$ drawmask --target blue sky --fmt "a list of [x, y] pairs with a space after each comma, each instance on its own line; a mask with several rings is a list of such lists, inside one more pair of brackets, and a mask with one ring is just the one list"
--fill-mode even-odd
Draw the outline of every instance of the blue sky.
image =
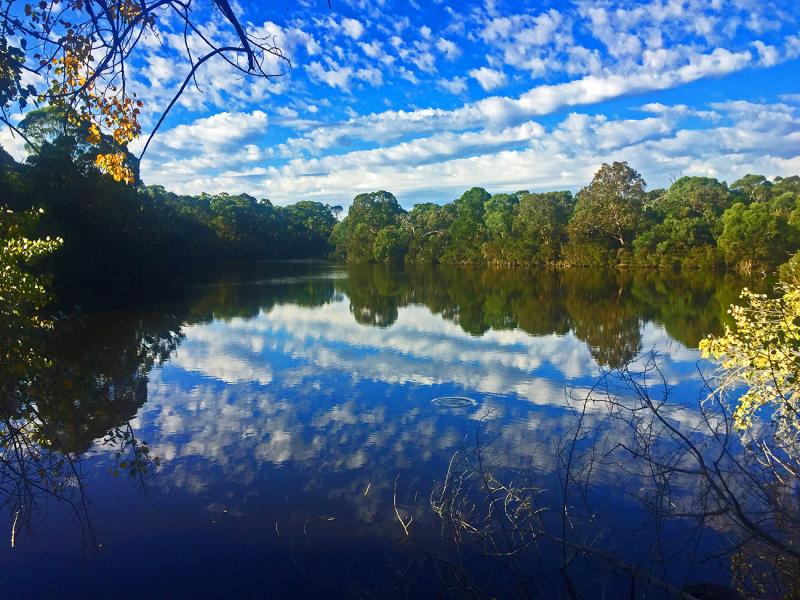
[[[292, 68], [275, 61], [274, 69], [285, 74], [270, 81], [241, 79], [221, 61], [208, 63], [197, 79], [200, 89], [189, 89], [158, 134], [142, 165], [143, 180], [180, 192], [246, 192], [282, 204], [308, 198], [347, 206], [357, 193], [379, 189], [391, 190], [406, 207], [420, 201], [447, 202], [475, 184], [493, 191], [572, 189], [585, 185], [602, 162], [626, 159], [652, 186], [663, 186], [683, 174], [714, 176], [729, 182], [748, 171], [780, 176], [800, 172], [800, 5], [794, 0], [657, 0], [637, 2], [611, 0], [446, 2], [405, 0], [331, 0], [283, 0], [269, 3], [241, 2], [234, 7], [252, 30], [271, 35], [291, 60]], [[152, 111], [144, 119], [145, 131], [187, 72], [182, 39], [166, 18], [159, 21], [159, 36], [145, 39], [133, 67], [138, 89]], [[213, 17], [204, 32], [219, 42], [230, 36], [221, 19]]]

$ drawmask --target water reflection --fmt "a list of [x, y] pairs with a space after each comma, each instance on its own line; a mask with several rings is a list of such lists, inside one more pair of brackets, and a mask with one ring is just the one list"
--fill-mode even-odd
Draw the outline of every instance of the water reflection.
[[[680, 398], [697, 399], [696, 353], [692, 349], [701, 336], [720, 329], [727, 307], [743, 284], [731, 278], [647, 273], [545, 272], [419, 268], [396, 270], [383, 266], [336, 267], [294, 264], [281, 270], [273, 264], [267, 270], [199, 286], [159, 308], [102, 311], [63, 321], [49, 350], [59, 366], [42, 377], [34, 390], [43, 447], [57, 449], [81, 461], [83, 484], [91, 493], [93, 527], [101, 534], [104, 549], [82, 567], [68, 517], [55, 511], [42, 515], [13, 556], [0, 550], [0, 558], [20, 568], [9, 589], [25, 589], [32, 566], [46, 549], [59, 553], [59, 565], [91, 573], [71, 594], [101, 590], [120, 571], [118, 553], [125, 549], [128, 569], [143, 569], [149, 561], [162, 565], [160, 584], [182, 592], [253, 593], [256, 583], [290, 596], [298, 579], [313, 581], [311, 589], [324, 594], [345, 568], [358, 567], [357, 583], [376, 591], [389, 580], [397, 522], [392, 503], [399, 475], [398, 502], [423, 533], [432, 482], [443, 473], [453, 452], [472, 444], [479, 423], [502, 465], [530, 464], [544, 479], [556, 469], [552, 442], [569, 427], [574, 415], [564, 398], [567, 387], [577, 394], [594, 384], [603, 367], [615, 367], [652, 347], [664, 351], [662, 369]], [[143, 502], [140, 488], [108, 475], [156, 455], [161, 463]], [[147, 455], [121, 453], [129, 440], [103, 444], [115, 430], [148, 442]], [[478, 400], [473, 406], [437, 407], [433, 398], [462, 395]], [[691, 424], [698, 416], [688, 407], [673, 417]], [[181, 577], [176, 561], [189, 561], [192, 580]], [[220, 565], [219, 552], [231, 552], [240, 559]], [[56, 591], [58, 569], [41, 583]], [[599, 408], [588, 411], [587, 422], [604, 418]], [[221, 573], [217, 582], [203, 575], [207, 571]], [[263, 569], [263, 557], [269, 557], [273, 568]], [[144, 583], [130, 590], [148, 591]]]
[[598, 364], [617, 368], [641, 350], [641, 325], [651, 321], [664, 327], [669, 337], [693, 348], [705, 334], [719, 330], [727, 308], [736, 298], [743, 284], [742, 280], [730, 275], [711, 276], [707, 273], [689, 272], [681, 275], [649, 272], [571, 270], [564, 273], [482, 269], [419, 267], [398, 271], [384, 265], [354, 265], [347, 270], [348, 277], [337, 282], [337, 287], [349, 297], [352, 314], [358, 323], [388, 327], [398, 318], [398, 308], [421, 303], [432, 313], [458, 324], [466, 333], [479, 336], [490, 330], [519, 329], [533, 336], [573, 332], [576, 338], [586, 343]]
[[57, 445], [68, 453], [81, 454], [90, 449], [96, 439], [104, 437], [108, 432], [132, 419], [147, 400], [148, 374], [154, 366], [167, 360], [183, 338], [180, 319], [171, 314], [159, 312], [140, 313], [125, 311], [96, 313], [87, 318], [64, 319], [48, 343], [47, 353], [55, 362], [54, 367], [44, 371], [30, 392], [43, 425], [44, 444], [49, 447]]

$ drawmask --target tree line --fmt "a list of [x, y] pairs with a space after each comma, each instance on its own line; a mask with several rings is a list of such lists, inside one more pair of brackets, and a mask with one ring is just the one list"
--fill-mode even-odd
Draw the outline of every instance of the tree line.
[[[97, 169], [95, 155], [106, 140], [89, 144], [79, 127], [63, 117], [63, 110], [49, 108], [29, 112], [19, 127], [36, 147], [24, 163], [18, 163], [0, 147], [0, 185], [3, 206], [18, 213], [43, 210], [34, 237], [62, 238], [63, 246], [46, 260], [41, 269], [54, 273], [59, 288], [101, 281], [135, 281], [163, 279], [232, 261], [266, 259], [295, 259], [326, 256], [330, 250], [328, 241], [340, 208], [312, 201], [301, 201], [289, 206], [275, 206], [267, 199], [258, 199], [247, 194], [201, 194], [196, 196], [175, 194], [159, 186], [142, 185], [136, 172], [137, 186], [119, 182]], [[128, 163], [138, 170], [135, 158], [129, 157]]]
[[[59, 289], [89, 282], [163, 280], [224, 263], [263, 259], [332, 258], [349, 262], [483, 264], [565, 267], [627, 266], [631, 267], [770, 270], [787, 261], [800, 246], [800, 176], [770, 179], [760, 175], [747, 175], [729, 185], [709, 177], [681, 177], [667, 189], [648, 190], [642, 177], [626, 163], [603, 164], [590, 184], [574, 195], [570, 191], [501, 193], [493, 195], [476, 186], [449, 204], [419, 203], [407, 212], [390, 192], [380, 191], [357, 195], [346, 217], [339, 222], [340, 207], [307, 200], [283, 207], [247, 194], [180, 195], [140, 181], [135, 157], [128, 155], [136, 185], [116, 181], [97, 168], [95, 155], [114, 142], [104, 136], [94, 141], [59, 108], [50, 107], [29, 112], [18, 126], [36, 150], [21, 164], [0, 148], [0, 182], [4, 206], [17, 212], [43, 209], [35, 236], [63, 239], [63, 246], [44, 261], [41, 270], [53, 272]], [[784, 269], [800, 271], [792, 262]]]
[[346, 218], [335, 226], [331, 240], [336, 257], [355, 262], [384, 262], [483, 263], [569, 267], [618, 265], [641, 267], [729, 268], [745, 271], [774, 268], [787, 260], [800, 246], [800, 176], [773, 179], [749, 174], [729, 184], [710, 177], [681, 177], [667, 189], [647, 190], [643, 177], [623, 161], [601, 166], [590, 184], [574, 195], [570, 191], [501, 193], [492, 195], [482, 188], [474, 187], [449, 204], [421, 203], [406, 212], [390, 192], [380, 191], [356, 196]]

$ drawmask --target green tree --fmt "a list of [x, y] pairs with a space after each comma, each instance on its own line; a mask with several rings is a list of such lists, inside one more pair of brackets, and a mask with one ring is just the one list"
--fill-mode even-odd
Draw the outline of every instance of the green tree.
[[510, 238], [514, 216], [514, 210], [519, 201], [516, 196], [508, 194], [495, 194], [484, 202], [484, 222], [487, 230], [492, 239], [499, 240]]
[[139, 179], [139, 161], [125, 146], [120, 144], [110, 135], [103, 133], [91, 135], [88, 123], [75, 117], [72, 110], [68, 107], [50, 105], [42, 108], [29, 111], [17, 126], [24, 134], [28, 142], [28, 150], [38, 152], [46, 151], [62, 153], [65, 158], [79, 167], [82, 172], [90, 170], [100, 170], [95, 159], [99, 155], [120, 155], [131, 172], [131, 183], [137, 183]]
[[482, 261], [481, 246], [486, 241], [487, 233], [484, 223], [485, 203], [492, 197], [485, 189], [474, 187], [467, 191], [459, 198], [453, 202], [455, 216], [449, 230], [450, 241], [441, 261], [458, 263], [477, 262]]
[[472, 222], [476, 224], [482, 223], [485, 210], [485, 204], [492, 197], [484, 188], [474, 187], [465, 192], [458, 199], [454, 201], [458, 217]]
[[684, 176], [674, 182], [667, 191], [653, 203], [653, 209], [661, 217], [673, 217], [683, 219], [699, 217], [705, 219], [710, 229], [714, 228], [716, 221], [724, 211], [734, 203], [735, 197], [728, 188], [725, 183], [713, 178]]
[[574, 202], [571, 192], [565, 191], [522, 195], [513, 220], [512, 229], [514, 237], [518, 242], [518, 257], [522, 262], [553, 263], [559, 259], [562, 245], [566, 238], [566, 227], [574, 206]]
[[353, 222], [366, 224], [375, 232], [384, 227], [397, 224], [397, 217], [404, 212], [393, 194], [382, 190], [356, 196], [350, 208], [347, 218]]
[[402, 221], [403, 227], [409, 232], [409, 248], [405, 259], [409, 262], [417, 262], [438, 263], [449, 241], [449, 228], [455, 217], [453, 205], [440, 206], [434, 203], [422, 203], [414, 206]]
[[731, 189], [742, 195], [745, 203], [758, 202], [765, 202], [770, 199], [772, 185], [764, 175], [748, 174], [743, 177], [735, 181], [731, 185]]
[[374, 241], [376, 234], [368, 224], [364, 223], [358, 223], [356, 224], [351, 224], [347, 242], [347, 260], [355, 262], [360, 262], [371, 261], [373, 258], [373, 251]]
[[786, 218], [773, 213], [766, 203], [756, 202], [747, 206], [742, 203], [736, 203], [722, 215], [723, 230], [718, 240], [719, 246], [729, 264], [750, 272], [755, 266], [774, 267], [787, 259], [791, 253], [797, 249], [800, 242], [797, 230], [790, 226]]
[[640, 233], [634, 241], [635, 257], [639, 263], [655, 266], [666, 266], [677, 264], [692, 266], [713, 267], [716, 259], [716, 238], [722, 231], [721, 215], [736, 199], [724, 183], [712, 178], [700, 177], [681, 177], [670, 188], [648, 203], [647, 211], [654, 224]]
[[324, 256], [331, 250], [329, 241], [333, 227], [337, 224], [334, 207], [313, 201], [301, 201], [294, 204], [278, 209], [279, 216], [284, 218], [285, 228], [283, 232], [287, 245], [287, 251], [294, 257], [315, 257]]
[[514, 261], [514, 249], [515, 241], [512, 237], [512, 229], [515, 209], [519, 201], [517, 196], [509, 194], [495, 194], [484, 202], [484, 223], [488, 239], [483, 245], [481, 250], [485, 259], [491, 262], [509, 263]]
[[346, 218], [335, 227], [333, 242], [337, 248], [338, 253], [345, 256], [348, 261], [360, 262], [374, 260], [373, 248], [378, 232], [386, 227], [399, 225], [400, 216], [406, 213], [391, 193], [381, 190], [376, 192], [361, 194], [356, 196]]
[[376, 235], [373, 245], [373, 257], [376, 262], [401, 262], [403, 259], [408, 248], [408, 240], [401, 229], [393, 225], [390, 225], [379, 230]]
[[329, 242], [333, 249], [330, 257], [341, 260], [346, 260], [348, 257], [348, 244], [350, 237], [351, 224], [346, 218], [336, 223], [332, 230]]
[[630, 244], [642, 222], [645, 197], [645, 183], [641, 176], [624, 162], [615, 162], [610, 165], [604, 163], [595, 175], [590, 185], [579, 192], [574, 213], [569, 225], [570, 238], [578, 243], [589, 240], [610, 244], [612, 248], [625, 248]]

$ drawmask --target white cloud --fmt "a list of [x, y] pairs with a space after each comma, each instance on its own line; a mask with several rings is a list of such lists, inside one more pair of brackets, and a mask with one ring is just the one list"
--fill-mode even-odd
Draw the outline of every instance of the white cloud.
[[296, 118], [299, 114], [297, 111], [290, 107], [280, 107], [275, 110], [281, 116], [287, 118]]
[[454, 42], [444, 38], [439, 38], [436, 43], [436, 48], [449, 60], [456, 60], [461, 54], [461, 50], [458, 45]]
[[[183, 161], [164, 165], [160, 178], [172, 177], [180, 191], [248, 190], [255, 195], [283, 202], [300, 197], [311, 197], [346, 205], [356, 193], [389, 188], [408, 204], [418, 199], [447, 200], [476, 184], [494, 191], [577, 188], [587, 183], [602, 162], [627, 159], [654, 186], [668, 185], [670, 178], [682, 173], [705, 175], [731, 180], [745, 172], [762, 172], [770, 176], [791, 174], [800, 165], [800, 118], [790, 104], [756, 104], [743, 101], [713, 104], [710, 110], [688, 109], [684, 106], [647, 105], [643, 108], [655, 115], [637, 119], [612, 120], [602, 115], [571, 114], [549, 130], [532, 121], [498, 130], [486, 129], [456, 133], [444, 132], [371, 150], [352, 151], [316, 159], [295, 159], [280, 167], [268, 166], [250, 171], [247, 178], [235, 169], [208, 176], [203, 171], [205, 163], [188, 165]], [[689, 117], [706, 121], [703, 127], [681, 128], [681, 121]], [[203, 160], [214, 163], [214, 156], [203, 155]], [[175, 176], [185, 171], [185, 178]]]
[[481, 38], [490, 50], [496, 48], [498, 56], [489, 55], [489, 61], [527, 71], [534, 76], [541, 76], [552, 70], [559, 70], [570, 63], [561, 55], [573, 45], [572, 21], [556, 10], [551, 9], [539, 14], [511, 14], [499, 16], [491, 13], [478, 22]]
[[332, 61], [329, 69], [326, 69], [319, 61], [313, 61], [307, 65], [306, 70], [311, 77], [331, 87], [337, 88], [343, 91], [349, 91], [350, 87], [349, 84], [354, 70], [350, 67], [342, 66]]
[[481, 68], [469, 70], [469, 75], [476, 80], [485, 91], [492, 91], [507, 84], [507, 75], [501, 71], [496, 70], [486, 67], [479, 67]]
[[358, 20], [349, 18], [342, 19], [342, 27], [347, 36], [355, 40], [359, 39], [363, 35], [364, 31], [364, 27], [362, 23]]
[[446, 130], [461, 130], [480, 127], [505, 127], [532, 117], [549, 114], [561, 108], [592, 104], [634, 93], [665, 89], [706, 77], [721, 76], [741, 69], [751, 64], [753, 57], [749, 51], [735, 53], [719, 48], [707, 54], [693, 54], [687, 57], [672, 56], [664, 59], [660, 69], [642, 68], [623, 74], [588, 75], [565, 83], [536, 86], [518, 97], [491, 96], [454, 109], [426, 108], [411, 111], [393, 110], [359, 116], [337, 125], [318, 128], [304, 137], [287, 140], [288, 148], [320, 152], [353, 138], [384, 143], [407, 135]]
[[27, 155], [25, 147], [26, 145], [20, 135], [15, 133], [3, 124], [0, 128], [0, 146], [16, 160], [21, 161], [25, 159]]
[[[218, 113], [209, 117], [197, 119], [191, 123], [179, 125], [167, 131], [162, 130], [154, 139], [144, 160], [151, 161], [159, 161], [165, 158], [161, 155], [170, 156], [176, 150], [182, 153], [198, 153], [208, 155], [228, 149], [242, 147], [247, 140], [259, 138], [268, 130], [268, 116], [264, 111], [256, 110], [249, 113], [229, 112]], [[144, 142], [144, 138], [139, 138], [129, 146], [134, 153], [139, 153]]]
[[378, 69], [370, 67], [359, 69], [353, 74], [356, 78], [366, 82], [374, 86], [379, 86], [383, 84], [383, 77], [382, 72]]
[[767, 45], [760, 41], [756, 41], [752, 44], [757, 50], [759, 57], [759, 64], [765, 67], [770, 67], [776, 65], [779, 61], [779, 52], [775, 46]]
[[449, 80], [445, 79], [441, 79], [436, 82], [438, 86], [452, 94], [461, 94], [465, 92], [467, 88], [466, 78], [462, 77], [455, 77]]
[[381, 42], [376, 40], [368, 43], [366, 42], [359, 42], [359, 46], [366, 56], [370, 58], [375, 59], [386, 65], [390, 65], [395, 62], [396, 58], [385, 51]]

